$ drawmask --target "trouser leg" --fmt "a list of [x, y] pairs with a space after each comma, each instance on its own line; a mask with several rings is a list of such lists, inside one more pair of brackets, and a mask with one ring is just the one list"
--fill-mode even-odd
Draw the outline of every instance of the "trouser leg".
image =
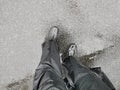
[[75, 90], [111, 90], [104, 82], [97, 77], [95, 73], [94, 73], [90, 70], [88, 70], [90, 69], [81, 64], [77, 62], [77, 61], [74, 57], [70, 56], [68, 57], [64, 60], [64, 66], [68, 69], [68, 73], [70, 76], [74, 84], [75, 88]]
[[43, 43], [42, 48], [42, 55], [41, 60], [35, 72], [35, 74], [33, 84], [33, 90], [66, 90], [66, 87], [63, 80], [62, 81], [61, 68], [60, 57], [58, 48], [57, 44], [55, 40], [50, 40], [52, 41], [47, 41]]
[[101, 67], [93, 67], [95, 68], [90, 68], [90, 70], [96, 73], [107, 86], [111, 88], [111, 90], [115, 90], [115, 88], [111, 81], [109, 79], [106, 75], [101, 69]]

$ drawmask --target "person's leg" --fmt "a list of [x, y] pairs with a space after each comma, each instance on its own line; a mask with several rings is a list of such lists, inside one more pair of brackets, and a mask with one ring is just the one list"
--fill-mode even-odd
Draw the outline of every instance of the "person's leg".
[[[65, 59], [63, 65], [67, 68], [69, 76], [70, 76], [74, 84], [75, 90], [111, 90], [104, 82], [97, 77], [95, 73], [94, 73], [88, 68], [81, 63], [76, 62], [78, 61], [73, 57], [73, 54], [69, 54], [71, 55], [66, 58]], [[73, 51], [68, 51], [71, 52]]]
[[90, 68], [91, 71], [95, 72], [106, 85], [112, 89], [110, 90], [116, 90], [114, 86], [107, 76], [106, 75], [101, 69], [101, 67], [93, 67], [95, 68]]
[[[58, 48], [57, 43], [55, 38], [57, 37], [55, 35], [51, 35], [51, 36], [49, 36], [49, 40], [45, 41], [42, 46], [42, 55], [41, 60], [35, 72], [35, 74], [33, 84], [33, 90], [66, 90], [66, 87], [64, 81], [62, 80], [61, 69], [60, 57]], [[55, 37], [50, 37], [52, 36], [54, 36]], [[56, 28], [55, 26], [54, 29]]]

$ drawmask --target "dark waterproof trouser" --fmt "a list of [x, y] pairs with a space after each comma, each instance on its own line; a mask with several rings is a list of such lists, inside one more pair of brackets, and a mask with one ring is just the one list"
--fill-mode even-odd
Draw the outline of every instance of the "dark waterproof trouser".
[[[35, 74], [33, 84], [33, 90], [69, 90], [66, 85], [62, 77], [61, 68], [62, 67], [60, 62], [60, 58], [59, 51], [56, 41], [52, 40], [51, 41], [47, 41], [43, 43], [42, 48], [42, 55], [41, 60], [35, 72]], [[68, 70], [68, 72], [70, 76], [71, 77], [75, 87], [74, 86], [73, 90], [112, 90], [101, 80], [100, 79], [97, 75], [88, 68], [84, 66], [83, 65], [78, 63], [75, 59], [76, 58], [69, 56], [71, 57], [67, 57], [64, 61], [64, 64], [63, 64]]]

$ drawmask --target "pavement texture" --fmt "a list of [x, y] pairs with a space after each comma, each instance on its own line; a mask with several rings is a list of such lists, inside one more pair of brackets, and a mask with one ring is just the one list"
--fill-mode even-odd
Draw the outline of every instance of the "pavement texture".
[[64, 52], [67, 46], [71, 43], [76, 43], [78, 48], [77, 55], [78, 60], [82, 60], [85, 64], [92, 67], [96, 66], [100, 66], [102, 69], [108, 76], [115, 86], [117, 90], [120, 90], [120, 54], [119, 56], [120, 50], [120, 0], [0, 0], [0, 90], [32, 90], [32, 78], [34, 74], [35, 69], [40, 61], [41, 53], [41, 46], [47, 33], [52, 26], [58, 26], [60, 30], [60, 36], [59, 44], [62, 52]]

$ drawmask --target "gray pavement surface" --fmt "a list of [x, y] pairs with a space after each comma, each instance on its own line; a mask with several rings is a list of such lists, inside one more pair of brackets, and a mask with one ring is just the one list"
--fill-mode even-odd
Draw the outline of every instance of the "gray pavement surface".
[[[120, 50], [120, 0], [0, 0], [0, 90], [26, 90], [30, 90], [32, 80], [25, 78], [34, 74], [35, 69], [40, 61], [41, 53], [41, 45], [50, 27], [57, 25], [60, 29], [60, 45], [61, 51], [64, 51], [68, 44], [72, 42], [77, 44], [78, 48], [77, 56], [78, 58], [84, 55], [89, 55], [96, 52], [101, 51], [101, 53], [95, 55], [93, 60], [91, 66], [101, 66], [103, 70], [108, 76], [118, 90], [120, 90], [120, 54], [119, 56]], [[28, 88], [24, 87], [25, 82]], [[21, 80], [23, 80], [22, 82], [23, 84], [20, 84]], [[10, 86], [13, 85], [14, 87]], [[19, 87], [15, 86], [18, 85]], [[8, 88], [9, 85], [9, 89]]]

